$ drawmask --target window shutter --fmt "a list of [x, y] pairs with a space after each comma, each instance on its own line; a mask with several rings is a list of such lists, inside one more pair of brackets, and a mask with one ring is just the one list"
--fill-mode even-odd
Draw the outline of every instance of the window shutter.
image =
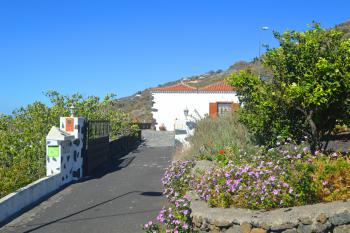
[[238, 103], [232, 103], [232, 110], [233, 112], [239, 108], [240, 106], [240, 104]]
[[217, 107], [217, 103], [209, 103], [209, 116], [213, 118], [215, 118], [217, 116], [217, 112], [218, 108]]

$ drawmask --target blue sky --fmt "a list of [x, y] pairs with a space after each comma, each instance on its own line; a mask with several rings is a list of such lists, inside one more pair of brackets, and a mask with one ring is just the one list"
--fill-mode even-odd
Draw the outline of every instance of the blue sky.
[[[56, 90], [64, 94], [79, 92], [85, 95], [103, 96], [107, 93], [115, 93], [120, 97], [131, 95], [137, 91], [169, 81], [218, 69], [225, 69], [237, 60], [250, 60], [258, 54], [259, 40], [272, 46], [276, 45], [271, 29], [282, 31], [288, 29], [305, 30], [312, 20], [318, 21], [326, 28], [350, 19], [350, 1], [286, 1], [162, 0], [149, 0], [145, 1], [123, 0], [54, 0], [1, 0], [0, 5], [0, 78], [1, 83], [0, 100], [0, 112], [9, 113], [14, 109], [37, 100], [46, 101], [43, 92], [50, 90]], [[260, 31], [261, 26], [269, 26], [270, 31]]]

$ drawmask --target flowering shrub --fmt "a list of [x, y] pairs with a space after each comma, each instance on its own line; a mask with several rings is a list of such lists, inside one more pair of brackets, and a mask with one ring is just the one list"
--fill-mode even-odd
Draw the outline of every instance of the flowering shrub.
[[190, 216], [191, 212], [189, 207], [190, 203], [187, 197], [179, 198], [175, 201], [167, 208], [163, 207], [163, 208], [159, 213], [157, 217], [157, 223], [149, 222], [144, 225], [143, 228], [147, 233], [160, 232], [175, 232], [173, 233], [181, 232], [185, 232], [187, 233], [194, 232], [192, 225], [192, 221]]
[[[330, 157], [318, 151], [313, 156], [309, 149], [302, 144], [298, 145], [288, 140], [284, 142], [277, 142], [277, 147], [266, 150], [261, 148], [253, 155], [238, 155], [233, 157], [234, 161], [229, 161], [225, 166], [224, 159], [216, 159], [219, 166], [214, 169], [206, 171], [194, 182], [193, 188], [196, 193], [211, 206], [224, 207], [230, 207], [230, 206], [254, 209], [270, 209], [275, 208], [309, 204], [324, 201], [336, 200], [350, 198], [350, 164], [349, 159], [341, 158], [336, 154]], [[225, 153], [218, 153], [219, 158], [227, 153], [225, 149]]]
[[210, 204], [214, 206], [227, 207], [231, 206], [255, 209], [268, 208], [273, 208], [279, 206], [289, 206], [293, 199], [294, 194], [293, 189], [285, 180], [286, 173], [281, 167], [270, 162], [261, 161], [260, 165], [256, 167], [249, 165], [237, 166], [230, 162], [227, 166], [210, 171], [205, 172], [197, 184], [194, 188], [201, 198], [205, 200]]
[[317, 194], [319, 198], [324, 201], [329, 201], [340, 200], [350, 198], [350, 162], [349, 158], [345, 158], [339, 157], [336, 153], [333, 158], [325, 157], [321, 157], [314, 161], [316, 168], [313, 177], [316, 182], [318, 182], [318, 190]]
[[217, 207], [236, 207], [254, 209], [269, 209], [302, 205], [325, 201], [342, 200], [350, 198], [350, 157], [335, 153], [328, 155], [317, 150], [313, 155], [303, 143], [297, 145], [289, 139], [282, 142], [279, 137], [276, 147], [267, 149], [262, 147], [255, 147], [253, 155], [236, 148], [232, 151], [228, 146], [216, 151], [215, 156], [216, 167], [205, 171], [198, 176], [191, 175], [191, 170], [195, 164], [191, 161], [175, 161], [166, 170], [162, 182], [164, 186], [164, 193], [170, 201], [170, 206], [161, 210], [157, 217], [157, 223], [149, 222], [142, 227], [147, 232], [194, 232], [192, 221], [189, 199], [184, 195], [189, 190], [196, 192], [200, 198], [206, 201], [209, 205]]
[[189, 184], [192, 179], [191, 178], [191, 169], [194, 165], [195, 164], [191, 161], [175, 161], [167, 168], [164, 175], [162, 179], [162, 183], [164, 187], [164, 192], [163, 192], [169, 200], [174, 201], [178, 199], [180, 197], [184, 196], [186, 191], [188, 190]]
[[164, 207], [159, 213], [157, 217], [157, 222], [150, 221], [143, 226], [143, 230], [148, 233], [159, 232], [169, 232], [175, 233], [184, 232], [189, 233], [194, 232], [192, 225], [192, 221], [190, 216], [191, 212], [190, 207], [190, 203], [189, 199], [185, 194], [188, 189], [193, 178], [191, 170], [194, 165], [193, 161], [175, 161], [167, 168], [163, 177], [162, 181], [164, 188], [164, 193], [170, 202], [169, 208]]

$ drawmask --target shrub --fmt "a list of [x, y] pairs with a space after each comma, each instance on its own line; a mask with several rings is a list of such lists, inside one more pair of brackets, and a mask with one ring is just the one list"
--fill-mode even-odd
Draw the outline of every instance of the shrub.
[[110, 107], [113, 103], [113, 95], [107, 95], [101, 102], [99, 97], [91, 96], [87, 98], [83, 98], [81, 94], [75, 94], [71, 96], [62, 96], [57, 92], [51, 91], [46, 94], [53, 106], [49, 107], [40, 102], [36, 102], [25, 107], [21, 107], [13, 112], [12, 116], [0, 115], [0, 197], [4, 196], [46, 175], [45, 174], [46, 136], [52, 126], [59, 126], [59, 117], [69, 115], [69, 107], [73, 102], [76, 106], [77, 116], [84, 116], [90, 119], [109, 119], [111, 123], [110, 138], [117, 137], [121, 134], [131, 134], [136, 132], [138, 128], [131, 121], [127, 114], [120, 111], [115, 111]]
[[191, 170], [194, 165], [195, 164], [191, 161], [175, 161], [167, 168], [164, 175], [162, 179], [162, 183], [164, 188], [164, 192], [163, 192], [169, 200], [176, 200], [180, 197], [183, 197], [188, 189], [192, 177]]
[[311, 154], [309, 149], [300, 145], [298, 146], [290, 142], [278, 142], [279, 146], [268, 150], [260, 149], [256, 154], [245, 157], [241, 157], [234, 162], [230, 160], [226, 166], [217, 167], [212, 170], [206, 171], [194, 182], [192, 187], [202, 200], [207, 201], [209, 205], [219, 207], [230, 207], [230, 206], [253, 209], [269, 209], [302, 205], [326, 201], [341, 200], [350, 198], [350, 161], [348, 157], [344, 158], [337, 154], [331, 156], [318, 152], [314, 155]]
[[247, 130], [242, 124], [238, 122], [236, 114], [229, 114], [214, 118], [206, 118], [198, 122], [195, 131], [194, 135], [190, 137], [191, 148], [186, 152], [187, 156], [185, 156], [186, 159], [190, 159], [194, 157], [198, 159], [215, 160], [215, 156], [219, 151], [221, 149], [227, 149], [226, 157], [239, 152], [239, 150], [249, 152], [255, 149], [254, 144], [251, 139], [251, 137]]
[[314, 161], [315, 167], [315, 171], [313, 175], [314, 180], [317, 182], [318, 186], [318, 193], [317, 191], [318, 198], [324, 201], [330, 201], [346, 199], [350, 197], [350, 162], [349, 157], [339, 157], [335, 152], [334, 157], [320, 157]]
[[166, 170], [162, 181], [164, 188], [164, 193], [170, 202], [170, 206], [166, 208], [165, 206], [159, 213], [157, 217], [157, 222], [150, 221], [143, 226], [142, 227], [144, 231], [148, 233], [159, 232], [185, 232], [189, 233], [194, 232], [192, 224], [192, 220], [190, 216], [191, 212], [189, 198], [185, 194], [188, 189], [193, 178], [191, 172], [191, 170], [194, 165], [193, 161], [174, 161]]
[[262, 79], [250, 70], [238, 71], [226, 80], [235, 87], [240, 101], [244, 106], [240, 111], [242, 115], [241, 119], [258, 140], [267, 145], [271, 145], [277, 135], [291, 136], [298, 141], [303, 135], [307, 135], [312, 151], [322, 148], [321, 138], [330, 134], [337, 124], [349, 124], [350, 107], [349, 103], [350, 91], [349, 87], [350, 83], [350, 39], [345, 39], [341, 33], [334, 29], [322, 29], [319, 24], [315, 23], [305, 32], [287, 31], [281, 34], [274, 31], [274, 35], [281, 47], [269, 49], [262, 57], [262, 61], [265, 67], [272, 72], [271, 78]]
[[159, 213], [157, 217], [157, 222], [154, 223], [151, 221], [147, 223], [143, 226], [143, 230], [148, 233], [161, 232], [184, 232], [188, 233], [195, 232], [193, 229], [191, 216], [191, 209], [189, 208], [190, 204], [189, 199], [185, 197], [183, 198], [179, 198], [175, 201], [167, 208], [163, 207], [163, 208]]

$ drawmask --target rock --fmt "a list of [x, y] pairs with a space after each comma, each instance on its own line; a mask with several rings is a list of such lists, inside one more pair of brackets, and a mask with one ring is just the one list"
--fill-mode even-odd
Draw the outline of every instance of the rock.
[[233, 225], [232, 227], [225, 231], [225, 233], [244, 233], [241, 231], [241, 227], [237, 225]]
[[253, 228], [250, 233], [266, 233], [266, 230], [261, 228]]
[[322, 233], [327, 232], [325, 231], [331, 227], [331, 224], [328, 222], [324, 224], [323, 224], [319, 222], [318, 222], [312, 225], [312, 232], [317, 233]]
[[212, 224], [221, 228], [227, 228], [232, 225], [232, 222], [229, 221], [225, 219], [217, 218], [215, 219], [214, 220]]
[[251, 224], [247, 222], [243, 222], [240, 226], [241, 232], [244, 233], [250, 233], [252, 228], [252, 225]]
[[273, 231], [279, 231], [289, 229], [291, 229], [295, 227], [295, 225], [291, 223], [284, 223], [280, 225], [275, 225], [270, 227], [272, 228], [269, 228]]
[[349, 233], [350, 231], [350, 225], [344, 225], [342, 226], [338, 226], [334, 228], [333, 233]]
[[283, 233], [297, 233], [297, 231], [294, 227], [293, 229], [288, 229], [282, 232]]
[[335, 215], [331, 217], [330, 218], [331, 223], [336, 226], [341, 225], [347, 224], [350, 223], [350, 215], [349, 211], [345, 211], [345, 212], [338, 214]]
[[208, 219], [207, 221], [207, 219], [203, 219], [202, 223], [200, 227], [201, 230], [205, 230], [209, 229]]
[[313, 222], [310, 217], [301, 217], [303, 218], [299, 218], [299, 221], [304, 225], [311, 225]]
[[193, 220], [193, 222], [196, 227], [200, 227], [202, 224], [202, 218], [200, 217], [194, 217]]
[[311, 225], [304, 225], [300, 224], [297, 229], [297, 232], [300, 233], [312, 233], [312, 229]]
[[326, 214], [325, 213], [321, 213], [316, 219], [316, 221], [320, 222], [322, 224], [326, 223], [326, 222], [328, 218]]

